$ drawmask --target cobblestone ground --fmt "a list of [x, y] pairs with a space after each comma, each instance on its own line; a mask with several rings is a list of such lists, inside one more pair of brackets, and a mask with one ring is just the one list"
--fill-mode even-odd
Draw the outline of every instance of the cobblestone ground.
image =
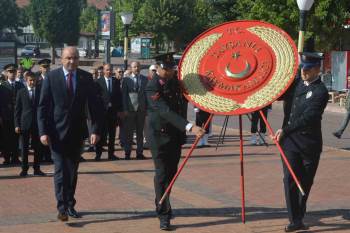
[[[81, 163], [76, 196], [77, 202], [76, 209], [82, 213], [83, 218], [63, 223], [56, 220], [55, 200], [53, 190], [52, 165], [43, 165], [42, 169], [51, 175], [47, 177], [33, 177], [19, 178], [20, 167], [0, 167], [0, 233], [59, 233], [63, 232], [76, 233], [148, 233], [159, 232], [159, 223], [154, 212], [153, 165], [152, 160], [108, 161], [95, 162], [93, 153], [84, 153], [87, 162]], [[219, 128], [214, 127], [214, 135], [211, 139], [211, 148], [196, 149], [176, 183], [172, 193], [172, 204], [176, 218], [172, 220], [173, 230], [180, 233], [232, 232], [237, 233], [253, 232], [257, 233], [270, 232], [282, 232], [287, 221], [282, 182], [282, 170], [281, 161], [275, 146], [249, 146], [249, 135], [245, 135], [244, 157], [246, 201], [246, 224], [241, 224], [241, 207], [239, 141], [236, 130], [228, 130], [225, 143], [215, 150], [215, 145]], [[350, 232], [350, 197], [349, 168], [350, 152], [325, 147], [309, 201], [308, 212], [305, 222], [310, 228], [309, 232]], [[123, 158], [123, 153], [118, 145], [116, 155]], [[188, 151], [190, 144], [186, 144], [183, 155]], [[144, 154], [150, 159], [150, 154], [147, 149]], [[103, 153], [103, 159], [108, 156]]]

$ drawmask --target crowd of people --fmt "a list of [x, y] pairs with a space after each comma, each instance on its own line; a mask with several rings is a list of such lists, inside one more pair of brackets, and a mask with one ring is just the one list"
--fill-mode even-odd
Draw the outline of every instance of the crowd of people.
[[[124, 71], [122, 67], [114, 67], [110, 64], [105, 64], [88, 72], [78, 68], [79, 60], [79, 55], [76, 47], [67, 47], [63, 50], [61, 59], [62, 67], [50, 71], [50, 59], [43, 59], [38, 62], [40, 71], [36, 73], [15, 64], [9, 64], [3, 67], [3, 73], [0, 84], [0, 105], [1, 153], [4, 159], [3, 164], [8, 165], [22, 164], [19, 176], [23, 177], [27, 176], [29, 167], [28, 158], [29, 149], [33, 149], [34, 159], [33, 165], [34, 175], [41, 176], [47, 175], [40, 169], [40, 162], [45, 161], [54, 163], [54, 185], [58, 214], [57, 218], [62, 221], [67, 221], [69, 216], [73, 218], [81, 217], [74, 207], [76, 202], [74, 196], [77, 182], [79, 162], [82, 161], [83, 143], [87, 138], [90, 145], [89, 150], [95, 152], [95, 160], [100, 162], [105, 146], [107, 146], [107, 160], [114, 160], [121, 159], [115, 153], [116, 132], [119, 127], [119, 144], [123, 148], [125, 160], [130, 160], [132, 156], [133, 135], [136, 134], [136, 159], [142, 160], [146, 158], [143, 153], [145, 139], [147, 134], [147, 143], [153, 158], [156, 172], [154, 181], [156, 197], [158, 201], [176, 172], [181, 153], [181, 146], [184, 142], [185, 131], [192, 132], [198, 136], [204, 134], [203, 128], [190, 124], [186, 119], [187, 104], [176, 76], [175, 64], [171, 54], [163, 55], [156, 59], [158, 63], [150, 66], [148, 78], [141, 74], [141, 66], [139, 62], [135, 61], [130, 64], [130, 69]], [[156, 203], [156, 208], [160, 221], [160, 228], [168, 230], [170, 223], [171, 209], [169, 199], [162, 204]], [[164, 156], [170, 153], [173, 156]]]
[[[123, 157], [115, 155], [116, 139], [116, 132], [119, 132], [118, 138], [120, 147], [124, 149], [124, 160], [131, 160], [131, 154], [134, 135], [136, 140], [136, 159], [146, 159], [143, 153], [143, 149], [149, 146], [145, 144], [146, 140], [145, 134], [146, 128], [145, 122], [146, 116], [146, 103], [145, 88], [148, 81], [156, 72], [158, 65], [154, 64], [149, 67], [149, 73], [147, 77], [140, 73], [141, 67], [140, 62], [131, 62], [130, 69], [125, 70], [120, 66], [114, 66], [111, 64], [106, 64], [90, 69], [91, 75], [102, 98], [103, 107], [105, 112], [103, 131], [101, 139], [98, 144], [94, 146], [90, 145], [88, 151], [96, 153], [94, 160], [100, 161], [102, 152], [106, 150], [103, 146], [107, 146], [108, 160], [117, 160]], [[39, 174], [44, 175], [40, 170], [40, 162], [44, 162], [53, 163], [48, 146], [44, 146], [39, 140], [36, 111], [40, 97], [40, 93], [43, 81], [50, 70], [51, 61], [47, 59], [38, 60], [39, 71], [34, 73], [30, 70], [33, 66], [25, 69], [23, 65], [9, 64], [4, 66], [0, 82], [1, 106], [0, 124], [1, 128], [1, 154], [4, 159], [3, 165], [18, 165], [22, 163], [22, 167], [21, 176], [26, 176], [28, 169], [28, 152], [30, 148], [33, 149], [35, 175]], [[91, 120], [88, 115], [87, 122], [89, 133], [91, 133]], [[86, 161], [81, 155], [80, 161]]]

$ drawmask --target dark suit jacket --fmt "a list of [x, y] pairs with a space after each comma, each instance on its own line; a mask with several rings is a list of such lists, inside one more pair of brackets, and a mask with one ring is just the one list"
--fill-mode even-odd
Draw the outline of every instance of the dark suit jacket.
[[7, 81], [2, 84], [2, 85], [4, 88], [4, 98], [0, 100], [5, 103], [3, 110], [3, 117], [5, 120], [9, 120], [13, 121], [14, 117], [14, 112], [16, 101], [16, 97], [19, 90], [25, 87], [21, 82], [15, 81], [15, 88], [13, 89], [11, 85], [10, 85], [8, 81]]
[[[181, 93], [174, 92], [171, 87], [167, 88], [166, 84], [162, 85], [159, 80], [160, 80], [159, 76], [155, 75], [152, 80], [149, 81], [146, 88], [147, 104], [147, 109], [149, 125], [148, 131], [149, 140], [151, 148], [158, 147], [166, 143], [175, 138], [181, 144], [183, 140], [183, 137], [188, 121], [183, 117], [185, 113], [183, 113], [183, 104], [179, 105], [171, 103], [172, 99], [176, 101], [182, 96]], [[176, 95], [180, 93], [180, 96]]]
[[322, 152], [322, 138], [321, 125], [322, 115], [328, 102], [328, 92], [324, 84], [319, 79], [307, 86], [305, 86], [301, 78], [296, 78], [295, 88], [288, 123], [282, 127], [284, 134], [281, 143], [284, 150], [293, 151], [311, 155]]
[[[122, 93], [123, 105], [124, 111], [135, 111], [135, 110], [132, 104], [129, 93], [131, 93], [135, 92], [135, 83], [131, 77], [124, 77], [122, 83]], [[146, 112], [146, 101], [145, 88], [147, 84], [148, 80], [146, 76], [140, 75], [139, 78], [139, 87], [137, 91], [138, 95], [138, 108], [136, 111]]]
[[40, 86], [36, 86], [35, 88], [34, 99], [34, 103], [31, 101], [28, 89], [26, 88], [21, 89], [17, 94], [15, 110], [15, 127], [20, 127], [22, 131], [23, 130], [28, 130], [32, 129], [37, 130], [37, 107], [39, 102], [40, 96]]
[[65, 77], [62, 66], [48, 73], [47, 78], [43, 81], [38, 109], [38, 120], [39, 136], [48, 135], [52, 138], [59, 141], [70, 140], [70, 144], [80, 144], [83, 138], [88, 136], [88, 132], [86, 122], [86, 105], [88, 104], [88, 108], [90, 113], [92, 126], [92, 133], [100, 134], [100, 125], [101, 119], [100, 115], [103, 111], [102, 107], [102, 102], [92, 78], [91, 74], [80, 69], [77, 69], [76, 78], [76, 87], [73, 98], [70, 99], [67, 90]]
[[[117, 112], [121, 112], [123, 111], [122, 104], [122, 98], [120, 85], [120, 81], [113, 77], [111, 78], [112, 82], [112, 93], [109, 93], [107, 87], [106, 83], [105, 78], [101, 78], [96, 81], [100, 88], [101, 96], [102, 96], [103, 104], [105, 111], [109, 110], [108, 111], [112, 114], [115, 114], [115, 117], [117, 117]], [[109, 104], [110, 102], [111, 106], [109, 108]]]

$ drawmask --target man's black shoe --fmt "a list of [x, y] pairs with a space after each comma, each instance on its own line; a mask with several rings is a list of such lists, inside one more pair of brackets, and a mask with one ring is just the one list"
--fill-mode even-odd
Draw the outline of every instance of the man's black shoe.
[[333, 135], [339, 139], [341, 138], [341, 134], [338, 132], [333, 132]]
[[130, 160], [130, 154], [125, 154], [125, 160]]
[[46, 174], [39, 169], [38, 169], [34, 171], [34, 176], [46, 176]]
[[113, 155], [109, 155], [108, 158], [108, 160], [115, 161], [115, 160], [119, 160], [119, 158], [117, 156]]
[[67, 213], [63, 213], [59, 212], [57, 216], [57, 219], [63, 222], [68, 221], [68, 217]]
[[139, 160], [144, 160], [147, 158], [142, 154], [137, 154], [136, 159]]
[[21, 162], [18, 158], [14, 158], [11, 162], [11, 164], [15, 164], [16, 165], [21, 164]]
[[306, 230], [309, 228], [306, 226], [301, 222], [299, 223], [292, 223], [286, 226], [284, 230], [286, 231], [284, 232], [292, 232], [302, 230]]
[[78, 213], [74, 208], [68, 208], [67, 212], [70, 217], [75, 218], [81, 218], [81, 217]]
[[3, 160], [3, 165], [9, 165], [10, 163], [10, 161], [9, 160], [5, 160], [4, 162]]
[[167, 218], [160, 218], [160, 229], [163, 230], [167, 231], [171, 229], [170, 226], [170, 220]]
[[94, 159], [96, 161], [100, 161], [101, 159], [101, 155], [96, 155]]
[[26, 177], [28, 174], [27, 170], [22, 170], [19, 175], [19, 176], [24, 177]]

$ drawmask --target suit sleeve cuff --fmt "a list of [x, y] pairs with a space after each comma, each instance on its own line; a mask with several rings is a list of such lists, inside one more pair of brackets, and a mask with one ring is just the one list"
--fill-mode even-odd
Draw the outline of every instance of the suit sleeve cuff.
[[192, 123], [188, 123], [186, 126], [186, 131], [189, 132], [190, 132], [193, 126], [193, 124]]

